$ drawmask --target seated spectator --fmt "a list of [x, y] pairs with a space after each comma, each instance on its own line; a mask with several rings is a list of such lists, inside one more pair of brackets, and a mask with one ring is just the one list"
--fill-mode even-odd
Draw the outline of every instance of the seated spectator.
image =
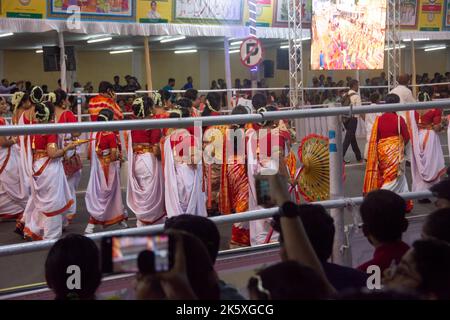
[[360, 207], [360, 212], [363, 224], [363, 233], [370, 243], [376, 248], [372, 259], [357, 268], [365, 273], [369, 266], [374, 265], [379, 266], [382, 272], [390, 266], [394, 260], [397, 264], [404, 254], [408, 251], [409, 247], [406, 243], [402, 241], [402, 234], [407, 230], [408, 222], [405, 217], [406, 211], [406, 201], [394, 192], [382, 189], [368, 193]]
[[[341, 291], [353, 288], [360, 288], [366, 286], [367, 275], [361, 271], [331, 263], [326, 261], [331, 257], [333, 246], [335, 231], [333, 218], [329, 215], [323, 206], [319, 205], [300, 205], [298, 208], [298, 215], [302, 222], [309, 240], [313, 248], [321, 263], [327, 278], [337, 291]], [[274, 231], [281, 232], [279, 223], [274, 223]], [[280, 233], [280, 243], [283, 251], [283, 240], [282, 233]], [[286, 257], [283, 253], [281, 257]]]
[[[196, 236], [200, 240], [202, 241], [206, 248], [213, 264], [215, 264], [218, 255], [220, 243], [220, 234], [218, 229], [214, 222], [207, 218], [199, 216], [189, 215], [184, 215], [177, 216], [167, 219], [164, 226], [165, 229], [184, 231]], [[242, 300], [245, 298], [240, 295], [236, 289], [219, 279], [220, 300]]]
[[450, 208], [450, 179], [444, 179], [434, 185], [430, 188], [430, 190], [435, 198], [436, 198], [435, 205], [438, 208]]
[[321, 279], [313, 269], [302, 265], [295, 261], [285, 261], [268, 267], [259, 272], [254, 276], [250, 278], [247, 286], [251, 300], [318, 300], [327, 298], [327, 290]]
[[406, 292], [416, 292], [426, 299], [433, 299], [446, 300], [450, 299], [450, 247], [448, 243], [436, 240], [419, 240], [414, 243], [412, 248], [403, 256], [399, 265], [395, 267], [392, 273], [386, 275], [384, 282], [388, 288]]
[[175, 240], [174, 266], [169, 272], [159, 273], [154, 273], [145, 267], [152, 264], [143, 262], [148, 251], [141, 252], [138, 259], [139, 271], [137, 276], [136, 297], [141, 300], [166, 299], [187, 299], [216, 300], [220, 299], [220, 294], [218, 280], [214, 267], [207, 250], [203, 243], [197, 237], [185, 232], [172, 230], [167, 232], [173, 236]]
[[[95, 300], [95, 293], [101, 282], [100, 259], [99, 251], [94, 241], [82, 235], [70, 234], [65, 237], [57, 241], [49, 251], [45, 264], [45, 275], [48, 287], [55, 293], [55, 300]], [[81, 280], [79, 289], [69, 289], [68, 284], [68, 279], [73, 273], [68, 272], [68, 267], [76, 264], [80, 269]]]
[[428, 215], [422, 229], [422, 239], [435, 239], [439, 240], [444, 241], [450, 244], [450, 207], [448, 208], [439, 209]]

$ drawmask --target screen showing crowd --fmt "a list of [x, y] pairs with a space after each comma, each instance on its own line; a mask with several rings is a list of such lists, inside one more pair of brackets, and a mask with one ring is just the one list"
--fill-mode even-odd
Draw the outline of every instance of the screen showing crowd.
[[375, 69], [383, 69], [384, 61], [384, 54], [386, 15], [386, 0], [313, 0], [312, 8], [313, 12], [311, 29], [312, 35], [311, 58], [311, 69], [316, 70]]

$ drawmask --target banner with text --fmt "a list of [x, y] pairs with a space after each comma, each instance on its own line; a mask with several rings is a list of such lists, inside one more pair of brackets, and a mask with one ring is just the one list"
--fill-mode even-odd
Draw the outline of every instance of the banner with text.
[[442, 28], [442, 23], [444, 7], [444, 0], [420, 0], [419, 27], [419, 31], [440, 31]]
[[17, 18], [44, 19], [46, 12], [46, 5], [45, 1], [41, 0], [0, 0], [0, 4], [1, 12], [0, 17]]
[[64, 19], [78, 10], [81, 15], [81, 20], [106, 21], [113, 21], [134, 22], [136, 19], [135, 0], [47, 0], [47, 14], [48, 18], [55, 18]]

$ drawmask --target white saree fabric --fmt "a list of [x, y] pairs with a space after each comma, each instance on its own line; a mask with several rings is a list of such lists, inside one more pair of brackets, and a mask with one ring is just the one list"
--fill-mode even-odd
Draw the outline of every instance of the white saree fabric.
[[[62, 233], [62, 216], [69, 208], [72, 202], [70, 188], [67, 182], [62, 163], [60, 158], [55, 159], [51, 159], [44, 157], [32, 162], [32, 169], [34, 173], [31, 180], [31, 194], [24, 212], [25, 217], [25, 227], [31, 231], [35, 235], [44, 239], [56, 239], [60, 237]], [[31, 154], [31, 147], [29, 151]]]
[[445, 163], [441, 144], [437, 133], [433, 130], [423, 129], [419, 129], [416, 123], [415, 118], [414, 111], [409, 111], [408, 114], [410, 126], [412, 150], [411, 168], [412, 178], [412, 191], [426, 191], [434, 184], [439, 181], [439, 179], [445, 171]]
[[[67, 177], [67, 181], [69, 185], [71, 193], [71, 196], [73, 200], [73, 203], [69, 210], [67, 211], [67, 215], [75, 215], [77, 211], [77, 204], [76, 191], [81, 180], [81, 169], [73, 174], [69, 177]], [[58, 142], [59, 148], [63, 148], [65, 145], [64, 141], [72, 136], [70, 135], [72, 134], [59, 134], [58, 137]], [[74, 150], [70, 150], [66, 152], [66, 157], [71, 157], [75, 155], [76, 153], [80, 155], [80, 146], [79, 146]]]
[[120, 162], [118, 161], [111, 162], [109, 165], [108, 181], [107, 182], [102, 167], [95, 150], [95, 139], [91, 143], [91, 169], [89, 182], [87, 187], [85, 199], [87, 211], [97, 222], [107, 225], [121, 222], [120, 217], [124, 217], [124, 206], [123, 206], [119, 172], [120, 172]]
[[[258, 140], [256, 131], [252, 130], [248, 134], [247, 149], [247, 163], [249, 187], [249, 211], [265, 209], [257, 204], [257, 197], [255, 181], [255, 175], [260, 174], [264, 169], [278, 172], [278, 162], [273, 160], [268, 160], [263, 163], [259, 160], [256, 152]], [[270, 222], [271, 219], [262, 219], [258, 220], [252, 220], [249, 222], [250, 238], [250, 244], [254, 246], [278, 240], [279, 235], [273, 231]], [[270, 233], [274, 233], [271, 236]]]
[[202, 162], [198, 163], [194, 168], [188, 164], [175, 161], [174, 154], [170, 141], [171, 136], [180, 133], [183, 128], [175, 131], [167, 137], [164, 143], [164, 163], [165, 193], [165, 203], [167, 215], [169, 217], [187, 214], [197, 215], [207, 217], [206, 204], [206, 196], [202, 189]]
[[26, 187], [23, 176], [20, 169], [20, 162], [18, 148], [14, 145], [7, 148], [0, 148], [0, 168], [4, 168], [0, 176], [0, 218], [15, 218], [15, 216], [22, 214], [28, 201], [29, 193], [29, 188]]
[[128, 170], [127, 193], [127, 205], [135, 214], [138, 220], [146, 224], [151, 224], [157, 222], [165, 216], [164, 207], [164, 186], [161, 162], [152, 153], [134, 154], [132, 146], [132, 140], [131, 131], [128, 134], [129, 145], [128, 152]]

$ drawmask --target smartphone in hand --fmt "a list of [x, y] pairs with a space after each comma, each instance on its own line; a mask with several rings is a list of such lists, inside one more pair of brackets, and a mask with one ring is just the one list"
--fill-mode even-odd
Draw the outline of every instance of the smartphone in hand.
[[255, 186], [257, 197], [257, 204], [263, 207], [268, 208], [274, 206], [275, 204], [272, 194], [271, 188], [270, 181], [267, 176], [262, 175], [259, 175], [255, 176]]
[[117, 273], [137, 273], [135, 272], [150, 273], [167, 272], [173, 267], [174, 247], [172, 236], [162, 233], [159, 234], [150, 236], [128, 236], [106, 237], [102, 239], [101, 247], [102, 261], [102, 272], [106, 274]]

